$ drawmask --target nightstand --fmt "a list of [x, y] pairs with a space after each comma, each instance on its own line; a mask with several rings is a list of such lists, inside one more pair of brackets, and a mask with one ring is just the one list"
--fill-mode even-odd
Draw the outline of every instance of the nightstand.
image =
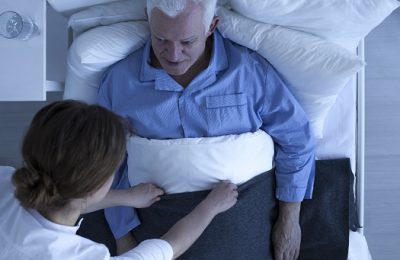
[[40, 31], [40, 35], [33, 37], [27, 41], [23, 41], [15, 39], [6, 39], [0, 36], [0, 101], [41, 101], [46, 99], [46, 0], [1, 0], [0, 12], [11, 10], [18, 12], [22, 15], [31, 17], [37, 25]]

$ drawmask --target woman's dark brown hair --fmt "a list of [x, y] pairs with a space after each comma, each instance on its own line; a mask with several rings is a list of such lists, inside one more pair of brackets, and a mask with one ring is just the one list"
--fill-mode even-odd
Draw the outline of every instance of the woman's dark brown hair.
[[13, 177], [13, 182], [16, 188], [15, 194], [22, 206], [39, 210], [50, 210], [59, 209], [67, 205], [70, 199], [86, 197], [99, 189], [112, 175], [125, 155], [126, 141], [126, 130], [125, 125], [119, 117], [106, 109], [96, 105], [89, 105], [76, 101], [59, 101], [46, 106], [39, 111], [34, 117], [23, 141], [22, 153], [25, 166], [16, 171]]

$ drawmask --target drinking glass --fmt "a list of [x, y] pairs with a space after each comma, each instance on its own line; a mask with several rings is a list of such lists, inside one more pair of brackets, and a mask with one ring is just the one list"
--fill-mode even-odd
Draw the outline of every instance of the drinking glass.
[[34, 22], [30, 17], [24, 17], [16, 12], [12, 11], [6, 11], [0, 14], [0, 35], [8, 39], [19, 39], [24, 41], [29, 40], [32, 36], [40, 34], [37, 26]]

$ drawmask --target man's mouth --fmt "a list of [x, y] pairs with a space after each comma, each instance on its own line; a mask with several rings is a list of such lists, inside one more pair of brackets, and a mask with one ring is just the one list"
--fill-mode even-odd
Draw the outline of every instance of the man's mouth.
[[177, 66], [182, 63], [180, 62], [182, 61], [173, 61], [165, 60], [169, 66]]

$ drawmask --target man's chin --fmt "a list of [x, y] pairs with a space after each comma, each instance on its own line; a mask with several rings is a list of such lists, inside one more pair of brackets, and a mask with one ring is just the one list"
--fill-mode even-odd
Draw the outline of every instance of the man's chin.
[[187, 70], [185, 67], [184, 69], [180, 68], [179, 69], [177, 68], [164, 68], [164, 69], [169, 75], [174, 76], [180, 76], [184, 75], [187, 71]]
[[189, 67], [188, 67], [186, 62], [183, 62], [174, 66], [174, 65], [169, 64], [169, 63], [164, 61], [164, 62], [161, 63], [161, 66], [169, 75], [174, 76], [180, 76], [184, 74], [188, 71]]

